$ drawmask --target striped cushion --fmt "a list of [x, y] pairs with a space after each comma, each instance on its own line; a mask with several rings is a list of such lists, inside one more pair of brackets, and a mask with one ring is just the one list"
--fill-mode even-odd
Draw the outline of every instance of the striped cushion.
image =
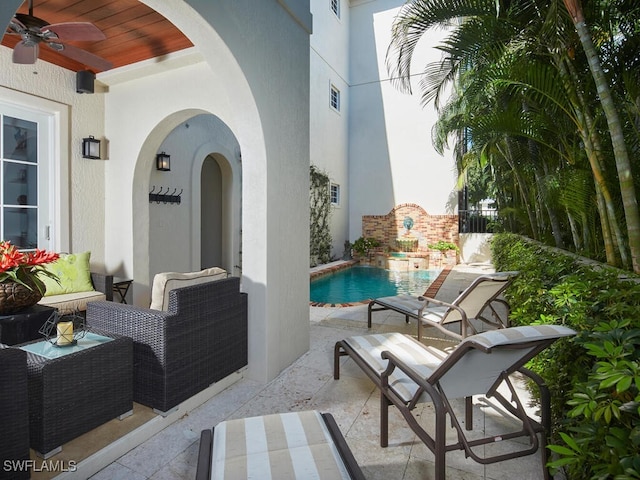
[[489, 348], [494, 346], [514, 344], [535, 340], [542, 340], [565, 337], [575, 335], [575, 331], [567, 327], [559, 325], [530, 325], [503, 329], [493, 330], [469, 337], [465, 341], [471, 341], [479, 343]]
[[[431, 374], [442, 362], [448, 356], [447, 352], [432, 346], [426, 346], [416, 341], [410, 336], [398, 333], [390, 333], [386, 334], [375, 334], [348, 338], [343, 341], [353, 348], [362, 359], [368, 364], [371, 369], [380, 374], [386, 369], [388, 361], [381, 358], [382, 351], [390, 351], [397, 357], [424, 378], [428, 378]], [[406, 402], [410, 401], [416, 392], [418, 387], [406, 374], [399, 369], [395, 369], [389, 377], [389, 386]]]
[[217, 425], [214, 430], [212, 464], [211, 474], [213, 479], [299, 479], [349, 479], [349, 475], [321, 415], [316, 411], [306, 411], [270, 415], [225, 421]]

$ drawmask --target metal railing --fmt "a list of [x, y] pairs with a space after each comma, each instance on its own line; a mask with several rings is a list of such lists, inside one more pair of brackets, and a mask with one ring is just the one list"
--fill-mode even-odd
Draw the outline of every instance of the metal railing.
[[498, 212], [494, 209], [475, 209], [473, 210], [459, 210], [459, 233], [490, 233], [494, 230], [492, 228], [498, 218]]

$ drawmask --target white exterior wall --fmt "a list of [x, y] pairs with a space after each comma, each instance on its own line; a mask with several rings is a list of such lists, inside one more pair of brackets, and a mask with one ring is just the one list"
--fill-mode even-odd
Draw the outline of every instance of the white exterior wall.
[[[413, 95], [401, 93], [389, 81], [385, 58], [391, 38], [391, 25], [404, 0], [352, 0], [350, 12], [350, 80], [349, 173], [350, 213], [349, 230], [352, 241], [362, 235], [362, 215], [387, 214], [396, 204], [417, 203], [430, 214], [452, 214], [457, 205], [455, 164], [451, 152], [445, 152], [444, 158], [433, 149], [430, 132], [438, 116], [432, 103], [423, 109], [420, 103], [420, 90], [415, 76]], [[440, 59], [440, 53], [432, 47], [442, 39], [442, 32], [434, 29], [422, 39], [413, 61], [415, 73], [420, 73], [426, 64]]]
[[[337, 258], [342, 258], [345, 240], [350, 240], [348, 230], [349, 198], [348, 161], [350, 96], [348, 75], [349, 57], [349, 9], [347, 0], [341, 0], [340, 19], [331, 11], [329, 0], [311, 0], [311, 9], [313, 20], [313, 34], [311, 38], [310, 61], [310, 149], [311, 163], [329, 175], [331, 182], [340, 185], [341, 200], [340, 205], [332, 208], [331, 224], [332, 242], [332, 255]], [[330, 88], [332, 84], [340, 91], [341, 108], [339, 113], [330, 106]]]
[[[134, 212], [148, 211], [149, 177], [158, 147], [176, 125], [198, 113], [212, 113], [222, 120], [237, 138], [242, 154], [242, 252], [243, 260], [242, 287], [249, 295], [249, 375], [259, 380], [269, 380], [309, 349], [308, 225], [309, 221], [309, 44], [310, 20], [308, 0], [281, 0], [277, 2], [188, 0], [141, 0], [178, 26], [191, 40], [207, 63], [184, 66], [178, 70], [135, 79], [136, 72], [111, 72], [102, 77], [109, 85], [107, 93], [81, 96], [75, 93], [75, 74], [52, 66], [49, 73], [58, 79], [40, 77], [39, 81], [26, 81], [27, 74], [17, 74], [18, 69], [10, 63], [10, 51], [2, 46], [2, 85], [59, 101], [70, 106], [71, 214], [72, 248], [76, 251], [89, 249], [111, 269], [135, 276], [134, 287], [148, 283], [148, 254], [134, 258], [135, 246], [149, 241], [148, 214], [134, 230]], [[79, 139], [89, 134], [108, 139], [108, 161], [94, 162], [78, 159]], [[22, 0], [7, 0], [0, 5], [0, 23], [6, 25]], [[39, 60], [35, 67], [44, 73], [49, 67]]]

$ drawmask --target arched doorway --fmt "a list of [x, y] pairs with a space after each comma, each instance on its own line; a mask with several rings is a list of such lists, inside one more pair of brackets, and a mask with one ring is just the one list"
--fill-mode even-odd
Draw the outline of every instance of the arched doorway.
[[201, 243], [201, 269], [222, 265], [222, 247], [223, 225], [222, 218], [223, 214], [222, 195], [222, 176], [220, 167], [217, 161], [213, 155], [208, 155], [203, 162], [201, 172], [201, 227], [200, 231]]
[[240, 276], [242, 272], [241, 246], [242, 242], [241, 233], [241, 204], [242, 182], [239, 146], [236, 145], [232, 152], [228, 151], [207, 154], [204, 158], [200, 170], [200, 216], [199, 223], [194, 217], [194, 224], [200, 232], [200, 244], [197, 248], [201, 251], [200, 258], [201, 268], [220, 266], [235, 276]]
[[[156, 153], [165, 152], [171, 156], [171, 171], [151, 169], [136, 169], [136, 176], [141, 184], [148, 183], [151, 191], [174, 192], [181, 193], [179, 202], [148, 201], [148, 210], [134, 210], [134, 230], [143, 228], [144, 222], [136, 220], [149, 214], [147, 246], [140, 245], [140, 251], [148, 251], [148, 296], [153, 276], [157, 273], [171, 271], [186, 272], [199, 270], [204, 267], [219, 266], [234, 275], [240, 275], [242, 177], [238, 141], [229, 127], [219, 118], [213, 114], [193, 111], [186, 119], [184, 110], [171, 115], [158, 124], [144, 144], [155, 145]], [[174, 125], [163, 138], [158, 138], [157, 133], [167, 131], [167, 124]]]

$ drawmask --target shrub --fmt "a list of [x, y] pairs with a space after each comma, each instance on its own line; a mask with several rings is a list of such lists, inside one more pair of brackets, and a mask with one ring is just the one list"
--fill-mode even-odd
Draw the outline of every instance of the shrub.
[[430, 249], [437, 250], [444, 253], [445, 252], [449, 250], [454, 250], [459, 253], [459, 248], [456, 244], [452, 242], [448, 242], [443, 240], [440, 240], [433, 244], [429, 244], [428, 246]]
[[551, 250], [514, 234], [496, 234], [492, 242], [493, 262], [497, 270], [519, 270], [520, 274], [504, 294], [512, 307], [511, 318], [515, 325], [539, 323], [562, 323], [580, 332], [573, 340], [557, 342], [531, 362], [529, 367], [544, 378], [552, 394], [553, 444], [549, 447], [555, 455], [551, 467], [564, 469], [568, 478], [593, 479], [625, 479], [640, 478], [640, 338], [640, 286], [639, 280], [622, 277], [613, 269], [580, 263], [576, 257]]
[[364, 257], [368, 256], [370, 251], [375, 248], [380, 246], [380, 242], [375, 239], [371, 237], [367, 238], [363, 237], [360, 237], [353, 243], [352, 248], [355, 253], [360, 257]]

